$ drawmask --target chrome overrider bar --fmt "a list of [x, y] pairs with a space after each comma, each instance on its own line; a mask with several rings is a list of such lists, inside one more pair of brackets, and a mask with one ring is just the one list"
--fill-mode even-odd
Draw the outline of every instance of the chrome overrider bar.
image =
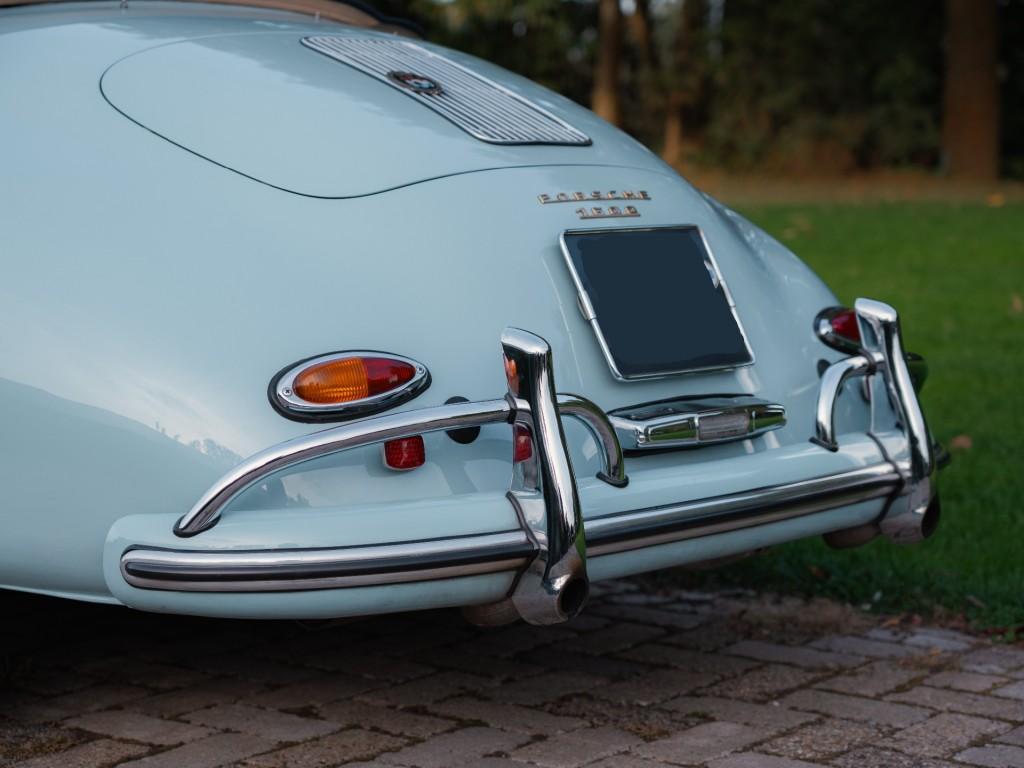
[[[551, 350], [545, 339], [525, 331], [509, 328], [501, 338], [509, 389], [504, 399], [450, 404], [364, 419], [284, 442], [245, 460], [214, 485], [174, 527], [174, 533], [182, 537], [196, 536], [216, 524], [226, 506], [239, 494], [275, 471], [318, 457], [380, 442], [431, 432], [500, 423], [513, 424], [528, 430], [535, 446], [530, 460], [517, 465], [509, 497], [520, 517], [522, 528], [515, 541], [504, 538], [501, 546], [514, 545], [499, 558], [505, 565], [496, 565], [493, 550], [485, 557], [465, 552], [461, 542], [444, 548], [433, 560], [422, 546], [392, 552], [392, 570], [408, 575], [410, 562], [419, 579], [425, 578], [422, 571], [461, 566], [460, 558], [476, 558], [474, 573], [501, 570], [511, 562], [524, 559], [524, 547], [532, 554], [511, 598], [526, 621], [543, 624], [567, 620], [581, 609], [587, 595], [586, 558], [579, 498], [558, 410], [581, 420], [590, 429], [604, 456], [604, 469], [597, 477], [618, 488], [627, 485], [621, 448], [603, 411], [585, 398], [574, 395], [556, 395]], [[291, 561], [269, 554], [249, 559], [244, 576], [258, 584], [268, 572], [268, 557], [286, 574]], [[346, 574], [330, 551], [322, 551], [320, 574], [337, 585], [349, 584], [359, 569]], [[131, 584], [133, 573], [138, 586], [152, 586], [152, 580], [139, 576], [139, 556], [126, 553], [121, 569]], [[203, 555], [193, 552], [191, 564], [184, 564], [194, 586], [206, 583], [210, 568], [195, 560]], [[381, 558], [360, 550], [355, 559], [377, 561]], [[146, 553], [145, 560], [151, 564], [168, 557]], [[485, 548], [494, 542], [475, 542]]]
[[559, 414], [554, 382], [551, 350], [546, 342], [533, 334], [516, 329], [506, 329], [501, 338], [511, 399], [514, 406], [516, 425], [531, 431], [534, 449], [529, 460], [518, 464], [508, 497], [516, 509], [522, 527], [537, 548], [538, 555], [520, 576], [511, 596], [512, 604], [519, 615], [536, 624], [560, 623], [576, 615], [584, 605], [589, 589], [586, 571], [586, 552], [580, 503]]
[[905, 456], [894, 461], [902, 480], [901, 488], [878, 523], [879, 531], [897, 543], [913, 543], [928, 537], [938, 523], [939, 507], [936, 484], [936, 464], [930, 435], [915, 390], [903, 347], [898, 313], [889, 304], [861, 297], [854, 303], [862, 342], [860, 353], [834, 363], [823, 373], [816, 410], [815, 443], [832, 451], [838, 450], [834, 414], [836, 401], [845, 383], [851, 378], [879, 374], [883, 378], [887, 395], [906, 440]]

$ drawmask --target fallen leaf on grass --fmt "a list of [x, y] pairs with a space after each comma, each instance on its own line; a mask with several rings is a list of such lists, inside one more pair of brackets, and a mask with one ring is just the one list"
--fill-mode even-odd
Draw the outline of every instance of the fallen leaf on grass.
[[990, 207], [999, 208], [1003, 206], [1006, 200], [1005, 195], [998, 193], [992, 193], [986, 196], [986, 204]]
[[972, 438], [966, 434], [962, 434], [953, 437], [950, 441], [950, 448], [960, 450], [970, 450], [973, 446]]
[[1011, 306], [1010, 308], [1011, 314], [1021, 314], [1024, 310], [1024, 299], [1018, 294], [1014, 293], [1011, 297]]
[[825, 581], [829, 579], [829, 575], [828, 571], [816, 565], [809, 565], [808, 569], [812, 576], [821, 581]]

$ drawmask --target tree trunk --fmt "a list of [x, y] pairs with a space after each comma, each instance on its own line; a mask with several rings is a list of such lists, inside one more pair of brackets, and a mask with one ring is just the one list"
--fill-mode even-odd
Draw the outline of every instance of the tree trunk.
[[686, 94], [677, 88], [673, 88], [668, 95], [666, 105], [662, 157], [665, 162], [675, 167], [683, 160], [683, 133], [684, 129], [683, 120], [683, 111], [686, 101]]
[[947, 0], [946, 76], [945, 81], [943, 135], [944, 161], [950, 177], [993, 180], [998, 177], [999, 154], [999, 97], [997, 77], [997, 3], [993, 0]]
[[693, 38], [696, 30], [703, 20], [703, 2], [699, 0], [685, 0], [680, 8], [673, 55], [669, 65], [674, 69], [670, 74], [671, 85], [667, 94], [662, 157], [670, 165], [677, 166], [684, 158], [684, 143], [685, 139], [684, 110], [696, 102], [696, 92], [700, 77], [694, 69], [697, 65]]
[[641, 68], [648, 72], [654, 69], [655, 61], [650, 18], [649, 0], [636, 0], [636, 6], [631, 18], [632, 32], [638, 51]]
[[600, 0], [599, 11], [599, 30], [598, 47], [591, 105], [593, 111], [601, 117], [615, 125], [620, 124], [620, 110], [618, 90], [618, 79], [621, 38], [621, 15], [618, 0]]

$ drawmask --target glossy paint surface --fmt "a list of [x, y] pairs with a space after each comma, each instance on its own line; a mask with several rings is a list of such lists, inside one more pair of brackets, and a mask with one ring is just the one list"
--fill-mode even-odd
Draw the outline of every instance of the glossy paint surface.
[[[452, 52], [450, 56], [471, 66], [474, 71], [492, 74], [495, 81], [584, 130], [601, 130], [604, 140], [589, 146], [503, 146], [470, 139], [464, 130], [390, 86], [298, 43], [296, 31], [214, 35], [153, 47], [117, 62], [102, 76], [101, 91], [113, 106], [148, 129], [201, 156], [270, 185], [303, 194], [326, 197], [349, 197], [378, 192], [431, 178], [495, 168], [562, 163], [660, 168], [661, 163], [634, 141], [620, 134], [611, 139], [595, 117], [562, 97], [470, 57]], [[381, 39], [389, 36], [354, 29], [346, 34]], [[426, 49], [442, 52], [437, 46], [423, 45]]]
[[[595, 139], [593, 147], [488, 147], [413, 103], [392, 103], [393, 89], [345, 75], [327, 100], [338, 110], [349, 92], [387, 112], [375, 136], [369, 116], [336, 142], [306, 145], [285, 117], [266, 130], [238, 131], [230, 137], [240, 161], [270, 155], [260, 172], [311, 191], [362, 195], [345, 199], [313, 198], [254, 181], [184, 149], [129, 120], [105, 101], [98, 84], [113, 63], [159, 47], [199, 46], [251, 68], [293, 56], [281, 49], [305, 35], [343, 28], [286, 13], [134, 1], [126, 11], [109, 2], [0, 11], [0, 100], [5, 116], [0, 203], [0, 482], [6, 491], [0, 503], [0, 585], [187, 612], [232, 613], [232, 596], [134, 596], [111, 565], [130, 544], [174, 545], [170, 526], [221, 474], [255, 451], [317, 428], [285, 420], [270, 407], [265, 389], [273, 374], [297, 360], [342, 349], [375, 349], [413, 357], [430, 368], [433, 385], [403, 409], [440, 404], [453, 395], [486, 400], [506, 391], [498, 338], [507, 325], [542, 335], [553, 347], [557, 389], [592, 399], [606, 410], [677, 395], [750, 394], [784, 404], [790, 425], [755, 440], [626, 460], [632, 482], [625, 492], [590, 479], [600, 469], [594, 444], [580, 424], [565, 423], [585, 516], [808, 477], [882, 460], [874, 443], [855, 434], [867, 428], [864, 404], [854, 390], [843, 397], [840, 431], [849, 435], [839, 455], [809, 445], [819, 360], [839, 357], [813, 337], [812, 318], [835, 298], [808, 268], [774, 240], [699, 193], [630, 139], [578, 108], [481, 63], [481, 71], [535, 96]], [[572, 203], [540, 205], [540, 193], [645, 189], [639, 219], [590, 221], [593, 228], [693, 224], [702, 228], [732, 293], [758, 362], [751, 367], [631, 383], [614, 380], [582, 315], [557, 242], [562, 231], [582, 226]], [[507, 526], [515, 515], [502, 497], [511, 476], [511, 430], [488, 426], [474, 444], [459, 445], [442, 434], [426, 436], [427, 465], [402, 475], [386, 470], [377, 448], [354, 451], [288, 472], [285, 500], [241, 499], [216, 529], [188, 541], [195, 548], [273, 548], [312, 540], [323, 546]], [[296, 615], [325, 615], [480, 602], [502, 588], [495, 576], [430, 588], [405, 586], [253, 600], [244, 615]], [[776, 529], [794, 537], [864, 517], [862, 509]], [[118, 86], [138, 104], [157, 101], [161, 92], [138, 73]], [[699, 542], [686, 542], [649, 561], [650, 567], [706, 557]], [[411, 161], [383, 138], [404, 129], [432, 156]], [[757, 531], [729, 535], [716, 547], [738, 551], [762, 545]], [[643, 553], [634, 553], [594, 573], [644, 570]], [[343, 67], [305, 50], [318, 67]], [[225, 137], [212, 128], [201, 137], [225, 145]], [[269, 65], [271, 79], [287, 74]]]

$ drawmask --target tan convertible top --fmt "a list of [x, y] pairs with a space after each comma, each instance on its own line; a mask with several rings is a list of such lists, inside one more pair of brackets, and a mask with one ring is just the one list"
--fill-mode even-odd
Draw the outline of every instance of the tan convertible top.
[[[370, 7], [362, 7], [361, 3], [354, 4], [333, 0], [177, 0], [183, 2], [194, 2], [206, 4], [232, 5], [270, 9], [304, 14], [356, 26], [413, 37], [421, 37], [414, 25], [406, 23], [400, 20], [376, 15]], [[0, 7], [62, 2], [67, 0], [0, 0]], [[149, 0], [129, 0], [131, 4], [147, 2]]]

